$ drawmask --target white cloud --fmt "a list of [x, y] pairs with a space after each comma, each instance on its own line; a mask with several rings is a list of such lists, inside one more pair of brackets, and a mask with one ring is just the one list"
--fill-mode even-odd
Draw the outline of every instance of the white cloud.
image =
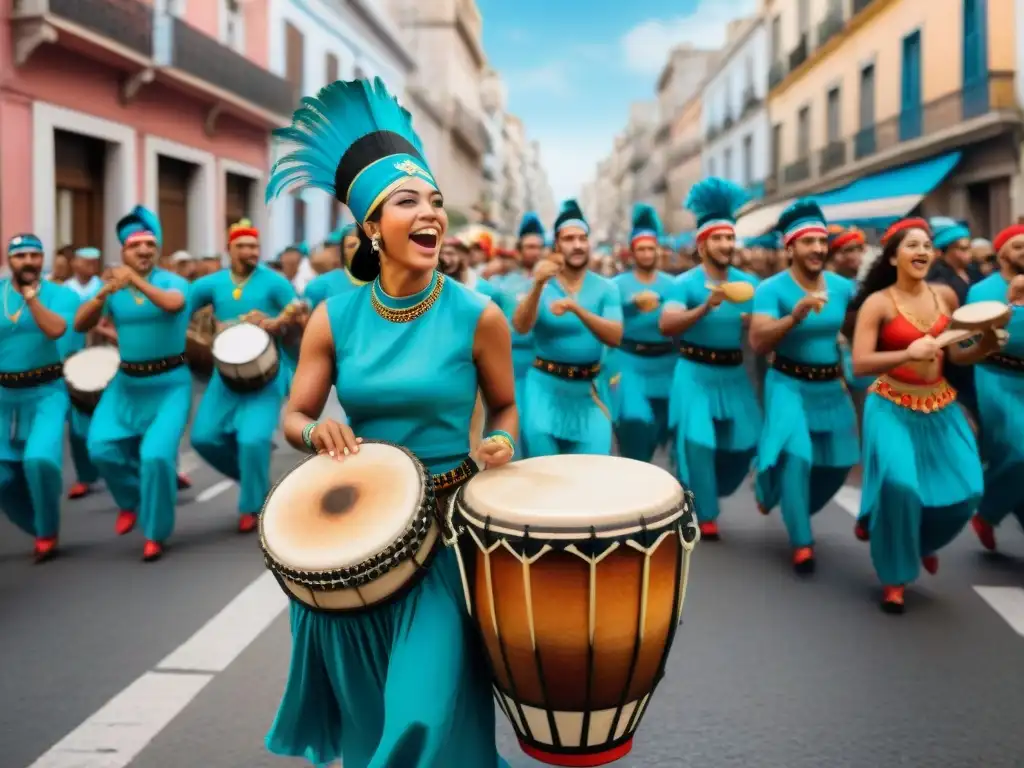
[[642, 22], [627, 32], [621, 40], [622, 49], [627, 66], [638, 74], [657, 75], [664, 66], [673, 47], [688, 43], [700, 48], [716, 48], [724, 45], [727, 23], [735, 18], [752, 14], [755, 9], [755, 0], [700, 0], [693, 14], [670, 19], [652, 19]]
[[560, 62], [554, 62], [530, 68], [502, 73], [508, 89], [524, 93], [554, 95], [564, 94], [568, 91], [569, 79], [566, 67]]

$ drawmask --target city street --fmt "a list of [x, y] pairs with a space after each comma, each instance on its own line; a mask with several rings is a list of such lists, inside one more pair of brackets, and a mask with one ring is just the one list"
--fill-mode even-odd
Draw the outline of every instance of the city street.
[[[1019, 728], [1024, 667], [1024, 535], [1011, 523], [1000, 530], [1007, 556], [986, 556], [967, 533], [943, 554], [941, 573], [924, 579], [908, 596], [908, 613], [900, 619], [881, 614], [866, 545], [853, 539], [851, 514], [836, 502], [816, 519], [821, 567], [813, 580], [793, 576], [778, 513], [766, 519], [757, 514], [746, 489], [725, 505], [721, 543], [703, 543], [696, 552], [683, 629], [678, 633], [668, 671], [623, 768], [697, 766], [757, 768], [884, 768], [898, 766], [1011, 768], [1024, 752], [1024, 730]], [[186, 450], [181, 461], [196, 485], [181, 497], [177, 532], [164, 560], [151, 566], [140, 563], [141, 538], [113, 536], [114, 509], [104, 491], [65, 506], [62, 559], [41, 567], [30, 563], [30, 541], [0, 521], [0, 691], [0, 763], [6, 768], [257, 768], [295, 764], [268, 756], [262, 744], [283, 686], [290, 649], [285, 598], [262, 564], [255, 538], [234, 533], [236, 490]], [[522, 756], [506, 723], [499, 718], [501, 749], [514, 768], [538, 765]], [[282, 447], [273, 454], [278, 476], [296, 460], [295, 452]], [[856, 489], [847, 488], [839, 501], [855, 504]]]

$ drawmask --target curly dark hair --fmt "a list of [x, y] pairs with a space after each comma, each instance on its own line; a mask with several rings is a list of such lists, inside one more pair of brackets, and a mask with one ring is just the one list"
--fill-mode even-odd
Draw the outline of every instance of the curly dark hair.
[[910, 230], [905, 229], [896, 232], [884, 243], [882, 251], [861, 282], [858, 292], [848, 307], [848, 312], [854, 314], [858, 311], [869, 296], [874, 293], [885, 289], [895, 284], [897, 275], [896, 267], [894, 263], [896, 255], [900, 246]]

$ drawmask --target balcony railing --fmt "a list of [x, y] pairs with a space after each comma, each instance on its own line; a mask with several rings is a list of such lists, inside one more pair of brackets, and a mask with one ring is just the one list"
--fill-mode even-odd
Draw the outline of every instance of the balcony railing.
[[1014, 115], [1024, 123], [1018, 109], [1013, 72], [993, 72], [983, 79], [968, 85], [963, 89], [917, 107], [906, 108], [886, 119], [864, 127], [848, 138], [831, 141], [815, 152], [816, 164], [809, 163], [809, 158], [804, 158], [781, 169], [781, 173], [773, 175], [782, 186], [801, 183], [817, 176], [825, 176], [849, 164], [895, 149], [904, 143], [927, 137], [962, 126], [967, 130], [972, 130], [969, 122], [995, 111], [1002, 111]]
[[806, 33], [802, 33], [798, 44], [790, 51], [788, 59], [788, 65], [789, 71], [793, 71], [806, 61], [808, 54], [808, 38]]
[[48, 16], [77, 25], [90, 32], [107, 39], [147, 58], [153, 54], [153, 12], [150, 6], [136, 0], [15, 0], [11, 19], [18, 20], [40, 18]]
[[828, 41], [842, 30], [844, 25], [843, 12], [841, 7], [834, 6], [826, 15], [818, 25], [817, 34], [817, 45], [820, 47], [825, 45]]
[[171, 55], [170, 66], [223, 90], [276, 115], [289, 115], [296, 105], [297, 99], [292, 84], [261, 67], [178, 18], [173, 18], [170, 27], [172, 38], [170, 45]]
[[785, 63], [781, 60], [777, 60], [772, 63], [769, 70], [768, 79], [769, 89], [773, 89], [783, 81], [787, 73]]

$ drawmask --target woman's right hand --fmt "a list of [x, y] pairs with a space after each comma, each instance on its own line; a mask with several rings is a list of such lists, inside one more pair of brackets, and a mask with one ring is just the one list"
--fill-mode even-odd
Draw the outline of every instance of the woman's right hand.
[[934, 360], [938, 355], [941, 350], [937, 343], [935, 338], [930, 336], [924, 336], [912, 342], [907, 349], [907, 353], [911, 361], [927, 361]]
[[358, 453], [362, 438], [356, 438], [351, 428], [347, 425], [331, 419], [325, 419], [317, 423], [309, 437], [317, 453], [324, 454], [339, 461], [348, 455]]

